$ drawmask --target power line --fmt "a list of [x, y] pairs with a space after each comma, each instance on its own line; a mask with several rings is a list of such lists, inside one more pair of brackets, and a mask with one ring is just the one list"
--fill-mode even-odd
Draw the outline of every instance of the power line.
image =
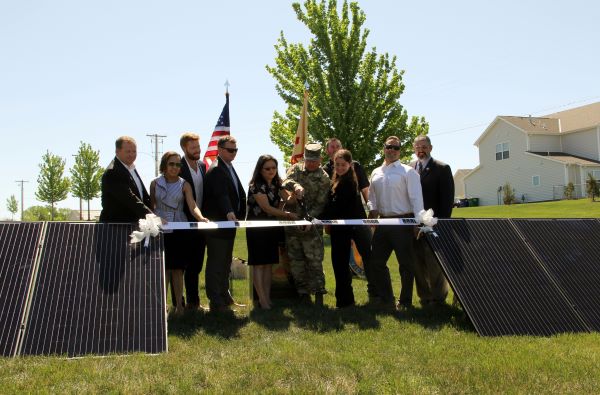
[[[600, 96], [591, 97], [580, 99], [563, 104], [534, 111], [529, 114], [535, 115], [551, 111], [555, 112], [560, 109], [567, 107], [571, 107], [575, 105], [594, 100], [600, 99]], [[454, 129], [430, 134], [430, 136], [435, 136], [455, 133], [467, 130], [484, 126], [489, 125], [489, 122], [481, 122], [476, 124], [457, 129]]]

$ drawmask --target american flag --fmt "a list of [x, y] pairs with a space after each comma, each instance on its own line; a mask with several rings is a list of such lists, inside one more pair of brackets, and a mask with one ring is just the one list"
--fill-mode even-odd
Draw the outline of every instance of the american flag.
[[226, 102], [213, 132], [203, 159], [206, 164], [207, 168], [209, 167], [216, 158], [218, 154], [217, 148], [217, 144], [220, 137], [226, 135], [230, 134], [229, 102], [229, 94], [230, 93], [226, 92]]

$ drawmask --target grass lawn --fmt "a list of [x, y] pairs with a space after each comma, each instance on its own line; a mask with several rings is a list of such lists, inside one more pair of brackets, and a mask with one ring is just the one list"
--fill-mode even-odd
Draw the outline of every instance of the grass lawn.
[[566, 200], [548, 202], [508, 205], [455, 208], [453, 211], [453, 218], [600, 218], [600, 201], [593, 202], [587, 198], [586, 199]]
[[[327, 246], [325, 266], [328, 292], [323, 309], [295, 304], [293, 300], [277, 300], [275, 310], [266, 312], [247, 309], [223, 316], [192, 312], [169, 321], [169, 353], [153, 356], [138, 354], [128, 356], [90, 357], [70, 360], [62, 357], [40, 357], [0, 358], [0, 392], [115, 392], [138, 393], [204, 392], [215, 393], [394, 393], [600, 393], [600, 334], [566, 334], [549, 337], [509, 337], [485, 338], [477, 336], [461, 309], [449, 306], [430, 309], [415, 308], [407, 312], [382, 312], [362, 305], [366, 302], [366, 283], [360, 279], [353, 282], [359, 306], [341, 310], [334, 309], [334, 280]], [[600, 218], [600, 204], [582, 200], [495, 207], [455, 209], [455, 217], [541, 217], [575, 217], [575, 211]], [[234, 286], [235, 299], [248, 299], [248, 286], [246, 280], [236, 280]], [[236, 243], [236, 255], [246, 257], [244, 231], [239, 231]], [[397, 294], [399, 285], [396, 260], [391, 258], [389, 264]]]

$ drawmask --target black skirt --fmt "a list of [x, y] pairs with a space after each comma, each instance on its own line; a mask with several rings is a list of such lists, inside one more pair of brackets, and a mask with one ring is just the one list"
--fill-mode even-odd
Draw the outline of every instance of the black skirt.
[[189, 259], [186, 249], [187, 247], [187, 241], [189, 238], [187, 234], [188, 230], [175, 230], [170, 233], [164, 233], [164, 243], [165, 265], [165, 269], [170, 270], [185, 270]]
[[253, 265], [276, 264], [279, 262], [279, 245], [284, 239], [283, 227], [265, 227], [263, 228], [247, 228], [246, 233], [248, 256], [248, 265]]

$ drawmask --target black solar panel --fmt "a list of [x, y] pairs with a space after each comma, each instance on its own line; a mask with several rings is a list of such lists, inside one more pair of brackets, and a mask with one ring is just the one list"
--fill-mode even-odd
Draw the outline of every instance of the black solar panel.
[[479, 334], [487, 336], [510, 335], [549, 335], [557, 333], [587, 331], [586, 326], [557, 288], [554, 282], [542, 268], [539, 262], [508, 219], [474, 220], [456, 219], [458, 220], [440, 220], [437, 227], [438, 238], [429, 234], [428, 239], [454, 290]]
[[22, 321], [25, 304], [40, 235], [43, 223], [0, 223], [0, 356], [11, 356], [15, 355], [17, 340]]
[[69, 356], [77, 356], [87, 354], [99, 354], [140, 352], [157, 353], [167, 349], [164, 289], [164, 272], [162, 264], [162, 237], [152, 238], [147, 249], [141, 243], [129, 245], [129, 235], [134, 229], [131, 224], [48, 223], [44, 244], [21, 352], [25, 355], [65, 354]]
[[600, 221], [593, 219], [515, 219], [514, 222], [540, 259], [567, 299], [581, 316], [591, 330], [600, 331]]

